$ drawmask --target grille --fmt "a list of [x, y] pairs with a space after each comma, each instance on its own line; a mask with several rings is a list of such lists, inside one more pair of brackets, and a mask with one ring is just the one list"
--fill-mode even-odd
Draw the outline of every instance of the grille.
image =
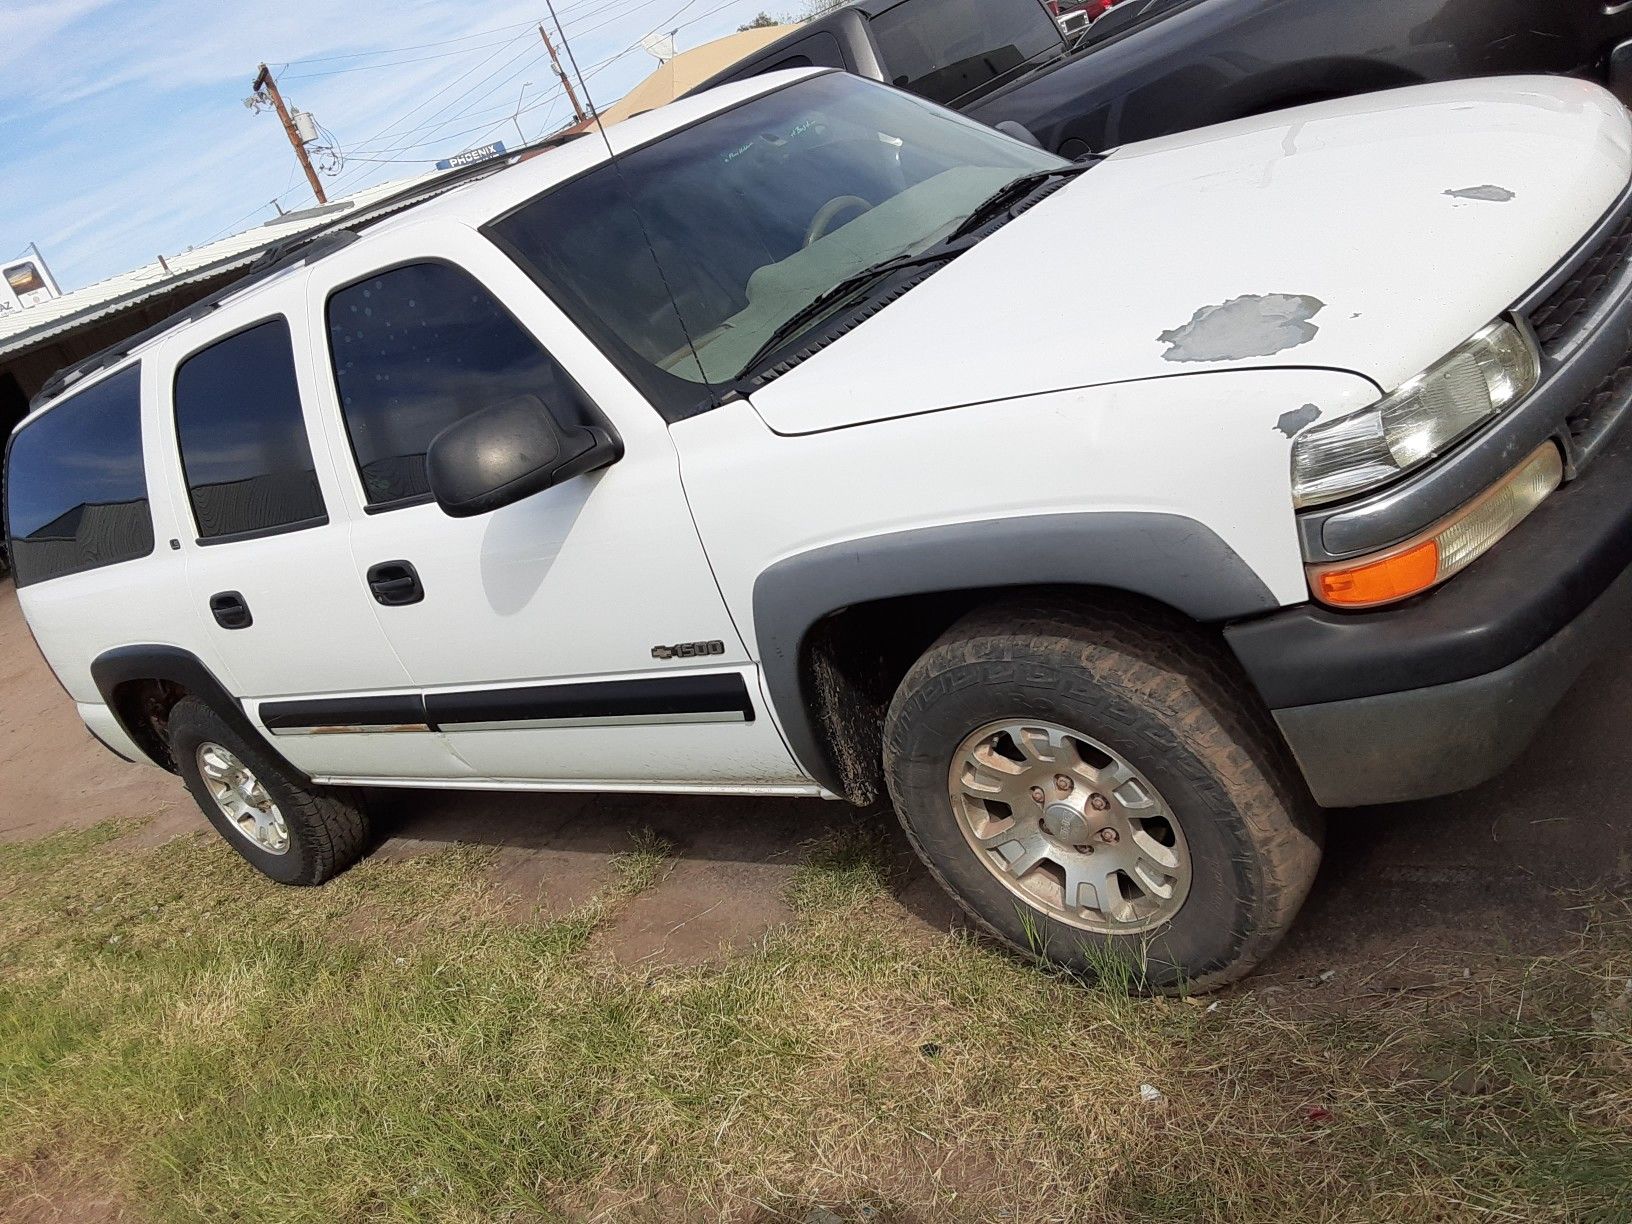
[[1564, 283], [1539, 305], [1530, 311], [1529, 319], [1544, 352], [1554, 354], [1570, 336], [1573, 326], [1586, 314], [1605, 300], [1612, 289], [1616, 278], [1632, 254], [1632, 212], [1629, 212], [1604, 241]]
[[1603, 380], [1579, 407], [1572, 411], [1566, 419], [1566, 425], [1571, 438], [1578, 446], [1587, 445], [1616, 421], [1632, 396], [1632, 353], [1628, 353]]

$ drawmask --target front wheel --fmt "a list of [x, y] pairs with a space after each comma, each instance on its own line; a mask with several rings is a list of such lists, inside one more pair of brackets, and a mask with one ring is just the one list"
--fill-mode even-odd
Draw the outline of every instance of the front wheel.
[[960, 905], [1003, 942], [1081, 973], [1103, 972], [1110, 956], [1141, 990], [1212, 989], [1244, 975], [1279, 942], [1308, 891], [1320, 859], [1320, 817], [1289, 770], [1271, 731], [1189, 626], [1140, 610], [1117, 613], [1053, 602], [1005, 604], [976, 612], [954, 626], [913, 666], [895, 694], [886, 725], [885, 769], [898, 814], [915, 849]]

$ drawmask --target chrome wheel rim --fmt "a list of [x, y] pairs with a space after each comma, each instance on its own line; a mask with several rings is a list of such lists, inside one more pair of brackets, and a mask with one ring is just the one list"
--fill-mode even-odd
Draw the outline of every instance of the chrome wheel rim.
[[1170, 921], [1184, 904], [1192, 877], [1191, 858], [1180, 822], [1154, 786], [1122, 756], [1094, 738], [1051, 722], [1008, 720], [983, 725], [964, 739], [953, 755], [949, 781], [951, 803], [963, 836], [984, 865], [1017, 897], [1060, 923], [1100, 934], [1138, 934]]
[[200, 775], [210, 796], [231, 827], [258, 849], [273, 855], [284, 855], [289, 849], [289, 838], [287, 825], [276, 804], [252, 771], [231, 751], [215, 743], [205, 742], [196, 750], [196, 760]]

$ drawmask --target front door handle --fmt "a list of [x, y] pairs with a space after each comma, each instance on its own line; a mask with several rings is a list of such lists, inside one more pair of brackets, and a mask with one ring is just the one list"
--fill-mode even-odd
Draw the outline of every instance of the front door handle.
[[234, 630], [247, 628], [254, 622], [247, 603], [238, 591], [227, 591], [210, 596], [209, 605], [216, 622], [225, 629]]
[[372, 565], [367, 572], [368, 585], [376, 601], [383, 606], [404, 606], [418, 603], [424, 599], [424, 590], [414, 566], [406, 560], [393, 560]]

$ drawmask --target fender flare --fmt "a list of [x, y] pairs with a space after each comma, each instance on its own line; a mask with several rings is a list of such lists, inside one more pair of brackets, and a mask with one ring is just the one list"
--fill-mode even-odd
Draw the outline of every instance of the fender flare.
[[97, 656], [90, 665], [91, 676], [104, 702], [139, 748], [143, 742], [138, 728], [132, 727], [114, 699], [118, 687], [127, 682], [145, 680], [166, 681], [178, 685], [207, 703], [241, 736], [262, 747], [303, 782], [309, 782], [309, 777], [286, 760], [250, 720], [241, 705], [197, 656], [179, 647], [159, 644], [134, 644], [110, 649]]
[[1177, 515], [1143, 512], [1040, 514], [919, 528], [819, 547], [784, 559], [765, 569], [755, 581], [752, 599], [753, 626], [767, 694], [791, 750], [800, 766], [831, 793], [844, 794], [842, 779], [817, 722], [802, 663], [807, 637], [824, 618], [852, 606], [890, 598], [995, 588], [1086, 587], [1114, 590], [1159, 601], [1200, 622], [1215, 623], [1274, 611], [1281, 606], [1260, 577], [1217, 535], [1199, 522]]

